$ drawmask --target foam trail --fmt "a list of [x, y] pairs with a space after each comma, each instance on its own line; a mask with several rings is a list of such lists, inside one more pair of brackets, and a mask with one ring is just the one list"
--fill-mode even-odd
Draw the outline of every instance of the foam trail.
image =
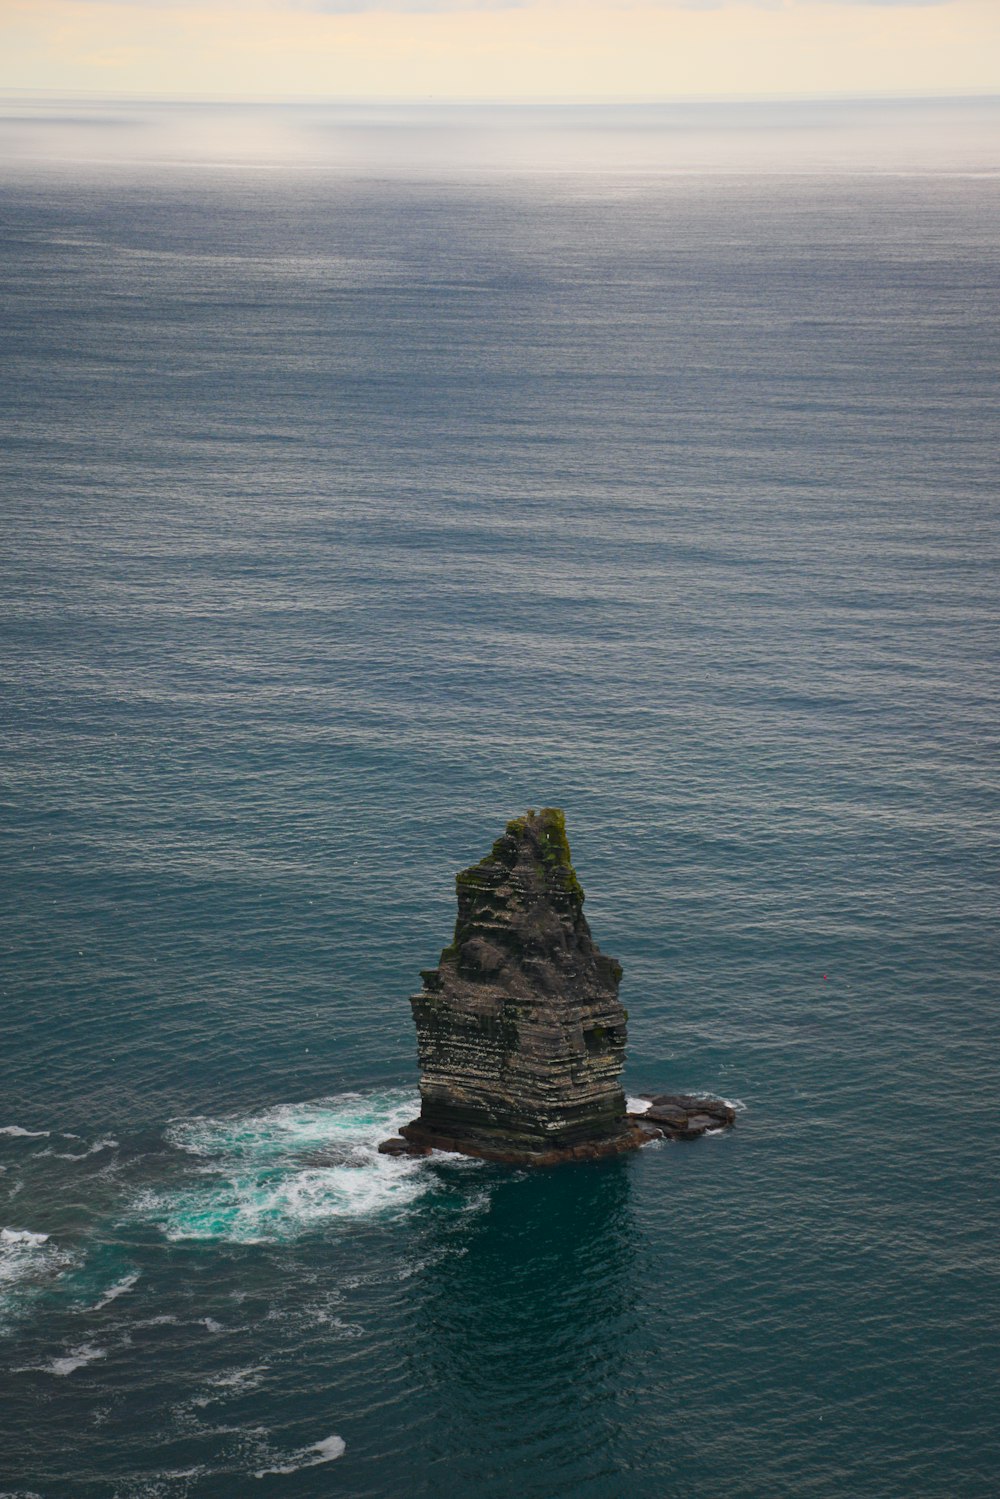
[[34, 1138], [45, 1138], [49, 1137], [50, 1131], [34, 1131], [26, 1129], [17, 1125], [9, 1125], [0, 1128], [0, 1135], [13, 1137]]
[[253, 1474], [258, 1479], [271, 1474], [290, 1474], [303, 1468], [310, 1467], [332, 1461], [342, 1456], [346, 1449], [346, 1444], [342, 1438], [335, 1434], [293, 1455], [287, 1464], [258, 1470]]
[[71, 1161], [80, 1161], [105, 1150], [118, 1148], [120, 1142], [112, 1138], [107, 1138], [96, 1142], [87, 1149], [81, 1152], [60, 1152], [48, 1149], [40, 1154], [57, 1159]]

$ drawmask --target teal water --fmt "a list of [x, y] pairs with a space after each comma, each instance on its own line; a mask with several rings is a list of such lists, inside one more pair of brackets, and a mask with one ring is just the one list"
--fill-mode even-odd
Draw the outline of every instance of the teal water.
[[[996, 1243], [997, 507], [996, 503], [997, 177], [984, 172], [532, 171], [307, 169], [94, 160], [72, 170], [21, 162], [2, 174], [3, 677], [4, 853], [0, 1180], [0, 1493], [49, 1499], [241, 1499], [245, 1494], [579, 1499], [736, 1496], [982, 1496], [1000, 1491]], [[714, 1090], [740, 1105], [731, 1134], [536, 1176], [463, 1160], [387, 1161], [374, 1146], [416, 1107], [415, 1045], [407, 997], [451, 931], [454, 872], [480, 855], [512, 813], [562, 804], [595, 936], [625, 967], [630, 1090]]]

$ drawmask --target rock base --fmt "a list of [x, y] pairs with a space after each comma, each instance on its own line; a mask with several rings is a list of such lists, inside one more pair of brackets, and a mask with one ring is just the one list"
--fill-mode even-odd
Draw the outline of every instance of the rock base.
[[483, 1140], [459, 1138], [429, 1130], [419, 1119], [404, 1126], [399, 1135], [378, 1144], [379, 1153], [391, 1156], [425, 1157], [436, 1151], [461, 1154], [498, 1163], [522, 1167], [548, 1167], [570, 1161], [595, 1160], [616, 1156], [639, 1148], [657, 1139], [693, 1140], [710, 1131], [733, 1127], [736, 1111], [720, 1099], [681, 1094], [641, 1095], [650, 1099], [650, 1108], [645, 1112], [627, 1114], [625, 1128], [618, 1134], [569, 1146], [525, 1150]]
[[660, 1135], [659, 1129], [651, 1130], [638, 1119], [630, 1119], [621, 1132], [613, 1136], [579, 1143], [571, 1146], [525, 1150], [480, 1140], [456, 1138], [431, 1131], [418, 1120], [400, 1130], [401, 1139], [383, 1142], [378, 1148], [381, 1153], [396, 1154], [427, 1155], [433, 1150], [462, 1154], [502, 1164], [532, 1167], [554, 1166], [567, 1161], [595, 1160], [619, 1155], [638, 1148]]
[[432, 1146], [412, 1142], [402, 1137], [396, 1136], [381, 1142], [377, 1147], [378, 1153], [389, 1156], [398, 1157], [406, 1156], [413, 1157], [429, 1156], [432, 1152]]

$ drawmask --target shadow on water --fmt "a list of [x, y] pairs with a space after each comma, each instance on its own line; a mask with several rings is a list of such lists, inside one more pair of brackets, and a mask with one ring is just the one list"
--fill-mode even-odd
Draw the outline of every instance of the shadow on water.
[[452, 1233], [419, 1279], [413, 1302], [412, 1380], [434, 1415], [426, 1439], [427, 1467], [416, 1492], [532, 1496], [565, 1492], [580, 1496], [608, 1492], [607, 1481], [621, 1471], [614, 1452], [632, 1400], [621, 1371], [638, 1334], [629, 1162], [620, 1160], [516, 1176], [491, 1183], [488, 1207], [464, 1228], [458, 1246]]

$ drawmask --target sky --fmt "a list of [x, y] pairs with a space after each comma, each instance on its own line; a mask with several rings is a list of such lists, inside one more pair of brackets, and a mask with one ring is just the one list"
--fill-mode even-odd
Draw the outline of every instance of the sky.
[[0, 0], [0, 89], [112, 96], [241, 99], [629, 100], [979, 94], [1000, 93], [1000, 0], [596, 0], [198, 0]]

